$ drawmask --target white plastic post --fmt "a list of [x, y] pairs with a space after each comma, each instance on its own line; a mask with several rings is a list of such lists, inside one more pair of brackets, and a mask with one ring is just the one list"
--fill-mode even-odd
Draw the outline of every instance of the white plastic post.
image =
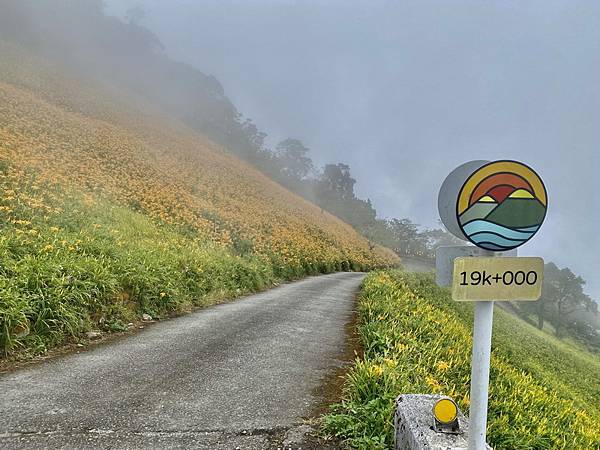
[[469, 432], [469, 450], [486, 450], [486, 436], [488, 393], [493, 315], [493, 301], [477, 301], [475, 305], [473, 336], [473, 344], [470, 397]]
[[[469, 431], [468, 450], [483, 450], [487, 449], [486, 437], [489, 379], [491, 352], [491, 342], [493, 322], [494, 301], [476, 301], [474, 307], [473, 344], [470, 393]], [[484, 251], [482, 256], [492, 257], [497, 256], [494, 252]]]

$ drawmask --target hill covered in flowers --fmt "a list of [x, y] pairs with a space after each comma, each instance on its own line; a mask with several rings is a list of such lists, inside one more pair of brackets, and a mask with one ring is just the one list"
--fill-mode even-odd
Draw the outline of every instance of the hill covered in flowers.
[[0, 42], [0, 283], [0, 351], [6, 354], [28, 352], [39, 353], [68, 339], [76, 340], [91, 330], [108, 331], [126, 329], [144, 314], [159, 317], [262, 288], [284, 279], [339, 270], [365, 270], [397, 263], [394, 253], [369, 243], [349, 225], [289, 191], [190, 128], [146, 104], [141, 97], [91, 79], [82, 79], [12, 43]]

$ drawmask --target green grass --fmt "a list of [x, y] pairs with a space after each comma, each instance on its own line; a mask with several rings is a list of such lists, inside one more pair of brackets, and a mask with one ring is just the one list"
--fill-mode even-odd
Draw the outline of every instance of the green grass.
[[[88, 206], [72, 199], [61, 213], [49, 219], [37, 214], [22, 223], [3, 223], [0, 239], [0, 348], [6, 355], [18, 353], [22, 356], [40, 353], [71, 338], [80, 337], [85, 331], [98, 327], [106, 331], [124, 330], [128, 322], [136, 320], [144, 313], [157, 317], [170, 315], [263, 288], [274, 283], [277, 277], [269, 261], [253, 255], [238, 256], [228, 250], [197, 238], [186, 236], [171, 227], [154, 223], [148, 217], [104, 200]], [[290, 277], [299, 274], [287, 273]]]
[[[572, 341], [557, 339], [553, 334], [540, 330], [497, 306], [494, 311], [493, 340], [492, 346], [495, 354], [503, 356], [518, 368], [527, 372], [546, 385], [567, 395], [581, 407], [595, 409], [597, 413], [600, 402], [600, 358]], [[451, 301], [447, 290], [439, 288], [426, 279], [410, 285], [412, 289], [420, 296], [436, 301], [436, 306], [453, 310], [469, 327], [472, 323], [473, 311], [471, 304]]]
[[281, 281], [319, 272], [328, 272], [342, 269], [342, 264], [323, 263], [319, 267], [285, 264], [278, 255], [253, 254], [250, 241], [231, 247], [212, 243], [192, 230], [160, 223], [133, 209], [97, 195], [66, 192], [57, 187], [36, 188], [35, 178], [22, 177], [18, 186], [3, 185], [5, 196], [12, 198], [0, 213], [0, 357], [26, 359], [63, 343], [81, 341], [86, 331], [98, 329], [106, 332], [127, 330], [129, 323], [140, 319], [144, 313], [160, 318], [202, 307], [265, 288]]
[[[389, 448], [393, 445], [393, 419], [394, 400], [400, 393], [443, 393], [455, 398], [464, 411], [468, 413], [472, 314], [472, 305], [451, 301], [448, 290], [436, 287], [430, 275], [409, 275], [392, 271], [370, 274], [365, 281], [359, 303], [359, 332], [364, 348], [364, 357], [357, 360], [346, 380], [343, 400], [324, 421], [326, 431], [343, 438], [353, 447], [366, 449]], [[600, 363], [597, 358], [581, 349], [561, 342], [537, 330], [515, 317], [496, 308], [492, 357], [488, 430], [488, 440], [496, 449], [596, 449], [600, 443], [598, 397], [600, 382]]]

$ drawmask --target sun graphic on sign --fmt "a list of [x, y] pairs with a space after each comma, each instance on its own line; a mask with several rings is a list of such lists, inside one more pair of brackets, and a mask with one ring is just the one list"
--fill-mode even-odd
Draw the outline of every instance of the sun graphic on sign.
[[458, 197], [456, 210], [459, 226], [470, 241], [479, 247], [493, 251], [506, 251], [517, 247], [528, 241], [537, 231], [545, 218], [547, 206], [547, 192], [541, 179], [532, 169], [521, 163], [513, 161], [496, 161], [485, 165], [474, 172], [463, 184]]

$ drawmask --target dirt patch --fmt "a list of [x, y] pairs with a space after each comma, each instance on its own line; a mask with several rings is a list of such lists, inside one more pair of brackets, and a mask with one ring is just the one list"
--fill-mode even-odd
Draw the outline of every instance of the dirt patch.
[[345, 327], [346, 343], [343, 354], [340, 357], [338, 366], [333, 370], [318, 388], [313, 391], [314, 396], [319, 399], [319, 403], [313, 411], [313, 417], [320, 416], [330, 412], [330, 406], [340, 401], [342, 397], [345, 378], [355, 359], [363, 356], [363, 350], [358, 332], [358, 315], [355, 307], [352, 313], [351, 318]]
[[[325, 437], [320, 431], [322, 417], [330, 412], [332, 405], [341, 402], [345, 378], [356, 358], [363, 358], [363, 349], [358, 332], [358, 315], [356, 307], [359, 292], [355, 296], [355, 307], [349, 320], [345, 326], [346, 345], [340, 358], [338, 366], [324, 379], [321, 385], [312, 392], [319, 401], [312, 412], [312, 418], [306, 419], [313, 431], [306, 435], [300, 446], [285, 447], [285, 449], [292, 448], [334, 450], [347, 448], [341, 440], [333, 437]], [[277, 447], [283, 449], [284, 447]]]

